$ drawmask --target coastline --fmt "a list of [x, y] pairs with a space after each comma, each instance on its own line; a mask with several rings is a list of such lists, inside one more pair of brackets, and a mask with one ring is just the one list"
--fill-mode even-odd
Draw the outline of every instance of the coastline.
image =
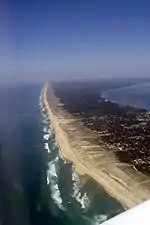
[[[142, 86], [140, 85], [146, 86], [143, 88], [147, 88], [147, 84], [149, 87], [150, 83], [150, 82], [145, 82], [147, 83], [141, 83], [143, 84], [139, 83], [141, 84], [138, 83], [121, 87], [114, 89], [108, 89], [103, 92], [102, 93], [102, 98], [108, 101], [111, 101], [112, 103], [119, 104], [121, 106], [128, 106], [133, 107], [144, 110], [149, 112], [150, 110], [150, 109], [146, 104], [142, 105], [137, 101], [136, 103], [136, 99], [139, 98], [138, 94], [137, 96], [136, 87], [137, 89], [139, 85]], [[125, 100], [121, 101], [119, 97], [118, 99], [118, 96], [116, 100], [116, 95], [117, 93], [117, 96], [123, 95], [122, 91], [123, 92], [127, 93], [130, 92], [131, 87], [133, 91], [134, 90], [135, 95], [129, 95], [131, 96], [125, 99], [129, 99], [125, 102]], [[133, 97], [135, 98], [131, 100], [130, 100], [132, 96]], [[113, 94], [115, 93], [115, 98]], [[136, 98], [135, 97], [136, 95]]]
[[[65, 114], [58, 115], [61, 110], [55, 100], [55, 96], [51, 96], [51, 104], [49, 104], [47, 97], [47, 90], [48, 86], [46, 85], [44, 92], [44, 103], [53, 128], [55, 133], [55, 136], [61, 152], [62, 156], [67, 160], [73, 162], [76, 170], [80, 175], [88, 175], [96, 181], [105, 188], [108, 193], [120, 201], [126, 208], [130, 208], [146, 200], [150, 197], [149, 185], [145, 185], [147, 177], [140, 173], [136, 171], [130, 171], [130, 174], [126, 174], [124, 171], [117, 167], [116, 159], [112, 159], [112, 155], [108, 156], [106, 152], [99, 146], [102, 157], [98, 158], [96, 154], [95, 155], [96, 157], [89, 155], [88, 149], [93, 147], [89, 143], [85, 142], [85, 138], [83, 137], [84, 144], [81, 144], [80, 139], [83, 135], [82, 136], [80, 132], [80, 138], [76, 140], [76, 130], [74, 130], [75, 125], [78, 122], [74, 119], [66, 118]], [[98, 162], [101, 162], [100, 166], [96, 166]], [[76, 123], [74, 123], [72, 127], [72, 122]], [[95, 152], [93, 150], [92, 154]], [[139, 176], [137, 180], [137, 176]]]

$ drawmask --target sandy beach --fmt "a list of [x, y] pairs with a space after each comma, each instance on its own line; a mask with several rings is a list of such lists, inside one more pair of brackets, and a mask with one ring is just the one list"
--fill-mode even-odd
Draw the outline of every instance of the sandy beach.
[[60, 148], [61, 153], [64, 158], [69, 161], [73, 162], [74, 165], [77, 172], [82, 175], [88, 175], [96, 181], [105, 188], [107, 192], [117, 199], [127, 208], [133, 207], [150, 198], [150, 178], [138, 171], [134, 171], [131, 166], [125, 163], [121, 163], [116, 159], [115, 155], [107, 152], [103, 144], [99, 145], [94, 141], [94, 137], [92, 132], [84, 127], [82, 125], [77, 119], [73, 117], [63, 110], [58, 98], [57, 99], [52, 90], [46, 85], [44, 92], [44, 103], [53, 128], [55, 133], [56, 140]]

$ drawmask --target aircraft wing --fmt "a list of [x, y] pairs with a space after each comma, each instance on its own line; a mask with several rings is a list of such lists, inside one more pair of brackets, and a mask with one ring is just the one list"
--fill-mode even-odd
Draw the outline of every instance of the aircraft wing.
[[111, 219], [101, 224], [104, 225], [150, 225], [150, 200], [147, 201], [133, 208], [126, 211]]

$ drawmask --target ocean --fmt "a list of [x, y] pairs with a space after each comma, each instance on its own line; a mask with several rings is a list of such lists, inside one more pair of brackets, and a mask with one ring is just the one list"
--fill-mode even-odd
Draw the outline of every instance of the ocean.
[[118, 103], [122, 105], [127, 105], [134, 106], [136, 107], [145, 109], [150, 110], [150, 82], [140, 82], [142, 83], [137, 83], [123, 87], [119, 88], [105, 90], [102, 94], [102, 96], [106, 99], [116, 103]]
[[42, 84], [37, 85], [23, 85], [4, 87], [0, 89], [0, 102], [1, 106], [0, 111], [0, 163], [1, 171], [0, 182], [1, 180], [0, 191], [1, 206], [0, 209], [0, 224], [25, 225], [42, 225], [55, 224], [72, 225], [81, 224], [94, 225], [99, 224], [108, 219], [124, 211], [123, 207], [117, 200], [112, 197], [101, 187], [93, 180], [86, 177], [82, 178], [76, 173], [73, 164], [67, 162], [63, 159], [51, 128], [51, 124], [47, 116], [42, 97]]

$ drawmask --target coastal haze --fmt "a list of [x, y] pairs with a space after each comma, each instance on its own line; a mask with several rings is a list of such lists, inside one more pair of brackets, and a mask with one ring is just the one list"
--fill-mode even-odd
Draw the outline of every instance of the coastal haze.
[[25, 225], [34, 225], [65, 224], [97, 225], [141, 203], [150, 198], [150, 141], [149, 137], [150, 129], [150, 105], [149, 101], [150, 95], [150, 53], [149, 49], [150, 41], [149, 25], [150, 21], [150, 3], [146, 1], [115, 1], [79, 1], [59, 0], [51, 1], [29, 0], [19, 0], [11, 1], [0, 1], [0, 25], [1, 29], [0, 40], [0, 104], [0, 167], [1, 171], [0, 180], [0, 224]]

